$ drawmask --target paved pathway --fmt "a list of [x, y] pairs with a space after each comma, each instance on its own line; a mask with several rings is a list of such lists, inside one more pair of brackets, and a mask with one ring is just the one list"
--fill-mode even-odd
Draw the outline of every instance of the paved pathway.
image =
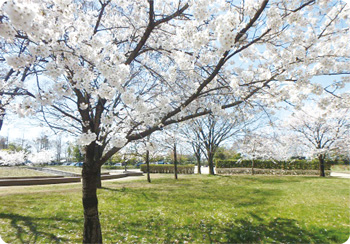
[[[209, 174], [209, 167], [201, 167], [201, 174]], [[198, 173], [198, 168], [196, 165], [194, 171], [195, 174]], [[214, 173], [217, 173], [215, 171], [215, 167], [214, 169]]]
[[345, 173], [331, 172], [331, 175], [329, 176], [333, 177], [348, 178], [350, 178], [350, 173]]

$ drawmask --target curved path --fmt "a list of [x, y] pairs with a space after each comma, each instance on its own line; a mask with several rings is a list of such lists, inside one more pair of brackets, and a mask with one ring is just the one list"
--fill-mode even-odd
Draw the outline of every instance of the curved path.
[[331, 172], [331, 175], [329, 176], [333, 177], [348, 178], [350, 178], [350, 173], [345, 173]]
[[[58, 184], [64, 183], [68, 183], [81, 182], [81, 175], [55, 170], [51, 170], [48, 172], [39, 168], [37, 170], [38, 170], [53, 174], [58, 174], [54, 176], [39, 176], [29, 177], [10, 177], [0, 178], [0, 186], [13, 186], [34, 185]], [[143, 174], [142, 172], [129, 171], [125, 172], [119, 172], [115, 174], [101, 174], [101, 180], [110, 180], [123, 178], [128, 177], [142, 176]], [[74, 176], [67, 176], [67, 174]]]

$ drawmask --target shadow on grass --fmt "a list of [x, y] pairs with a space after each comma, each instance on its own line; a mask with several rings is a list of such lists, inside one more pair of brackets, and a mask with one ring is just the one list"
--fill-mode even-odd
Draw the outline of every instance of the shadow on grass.
[[[68, 223], [72, 222], [76, 223], [81, 222], [73, 219], [51, 218], [35, 218], [16, 214], [12, 214], [0, 213], [0, 219], [6, 219], [10, 220], [12, 228], [17, 231], [15, 232], [16, 239], [16, 243], [37, 243], [41, 239], [50, 240], [50, 243], [57, 243], [68, 242], [69, 240], [65, 238], [56, 236], [56, 235], [49, 232], [51, 231], [53, 232], [52, 226], [48, 227], [49, 226], [40, 226], [46, 231], [40, 231], [38, 227], [39, 222], [42, 225], [44, 221], [47, 223], [49, 221], [54, 223], [62, 221]], [[68, 232], [65, 229], [64, 232]]]
[[102, 187], [103, 190], [118, 194], [123, 194], [130, 195], [137, 201], [143, 201], [148, 202], [162, 200], [166, 205], [175, 206], [181, 206], [198, 202], [206, 203], [207, 202], [215, 202], [219, 199], [228, 204], [237, 207], [261, 206], [267, 204], [275, 199], [279, 198], [284, 193], [278, 189], [271, 189], [243, 188], [239, 186], [231, 191], [224, 185], [217, 186], [215, 189], [208, 187], [205, 185], [200, 185], [196, 188], [185, 188], [181, 190], [182, 185], [178, 186], [170, 185], [163, 185], [162, 188], [158, 188], [148, 189], [146, 194], [142, 189], [136, 188], [114, 188]]
[[[341, 235], [335, 229], [326, 231], [321, 228], [306, 229], [303, 225], [294, 219], [280, 218], [276, 218], [270, 221], [252, 215], [251, 219], [240, 219], [234, 220], [230, 223], [220, 223], [208, 219], [187, 225], [177, 226], [176, 225], [162, 222], [156, 222], [149, 226], [145, 226], [140, 223], [133, 223], [127, 227], [127, 232], [131, 232], [136, 235], [141, 236], [150, 243], [181, 243], [185, 242], [194, 243], [280, 243], [342, 243], [346, 241], [341, 239]], [[152, 217], [148, 221], [153, 222]]]
[[114, 192], [126, 192], [127, 190], [127, 188], [123, 186], [124, 187], [118, 188], [113, 188], [105, 187], [101, 187], [100, 189], [109, 191]]
[[[288, 176], [268, 175], [250, 175], [248, 176], [244, 175], [242, 176], [238, 176], [241, 177], [243, 179], [253, 182], [269, 184], [273, 184], [280, 183], [284, 184], [289, 183], [301, 182], [305, 180], [305, 178], [310, 178], [308, 179], [316, 178], [318, 177], [308, 176]], [[220, 176], [226, 178], [235, 177], [233, 176]]]
[[210, 242], [246, 243], [276, 242], [281, 243], [330, 243], [339, 241], [339, 235], [334, 230], [332, 231], [325, 232], [321, 229], [311, 231], [304, 228], [294, 219], [278, 218], [266, 223], [260, 218], [255, 218], [258, 216], [253, 216], [253, 221], [249, 221], [245, 219], [237, 220], [233, 223], [220, 228], [209, 224], [204, 231], [206, 238]]

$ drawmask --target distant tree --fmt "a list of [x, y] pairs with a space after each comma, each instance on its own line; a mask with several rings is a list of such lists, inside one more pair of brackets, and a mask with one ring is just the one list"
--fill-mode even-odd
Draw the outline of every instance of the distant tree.
[[177, 171], [178, 165], [178, 151], [177, 153], [178, 148], [178, 144], [181, 142], [180, 137], [177, 133], [178, 130], [179, 132], [179, 127], [177, 126], [172, 126], [166, 131], [164, 131], [164, 135], [165, 137], [163, 143], [164, 141], [164, 146], [172, 151], [172, 161], [174, 165], [174, 177], [177, 181], [178, 177], [178, 169]]
[[7, 149], [8, 145], [8, 136], [7, 138], [3, 137], [0, 137], [0, 149]]
[[[177, 158], [178, 164], [185, 165], [183, 164], [188, 164], [192, 163], [196, 161], [195, 157], [192, 155], [184, 154], [182, 153], [182, 149], [185, 147], [184, 144], [178, 144], [177, 153]], [[160, 160], [158, 160], [156, 161], [172, 162], [174, 161], [174, 157], [173, 148], [167, 155]]]
[[59, 162], [61, 161], [62, 145], [62, 139], [61, 135], [59, 135], [54, 142], [54, 146], [56, 151], [56, 161]]
[[117, 163], [122, 163], [123, 161], [123, 156], [120, 152], [115, 154], [107, 161], [106, 165], [113, 165]]
[[152, 150], [154, 148], [152, 142], [150, 140], [150, 136], [147, 136], [147, 139], [145, 149], [146, 149], [145, 156], [145, 161], [147, 168], [147, 180], [150, 184], [151, 183], [150, 170], [150, 150]]
[[193, 128], [194, 128], [192, 124], [190, 123], [181, 127], [180, 132], [187, 144], [189, 144], [195, 157], [196, 162], [198, 171], [198, 174], [201, 174], [201, 171], [203, 150], [201, 141], [196, 132]]
[[51, 145], [50, 144], [49, 136], [43, 133], [40, 136], [34, 139], [33, 144], [37, 152], [44, 150], [49, 150]]
[[250, 133], [246, 134], [242, 142], [242, 144], [241, 151], [245, 158], [250, 159], [252, 164], [251, 165], [251, 174], [254, 175], [255, 161], [258, 159], [270, 158], [270, 154], [267, 145], [267, 139], [264, 137], [255, 133], [249, 132]]
[[190, 142], [191, 146], [195, 156], [197, 164], [198, 174], [201, 174], [201, 166], [202, 152], [201, 145], [198, 140], [193, 140], [191, 141]]
[[84, 160], [84, 156], [81, 152], [80, 147], [77, 145], [75, 145], [71, 147], [72, 158], [74, 162], [80, 162]]
[[230, 159], [234, 159], [232, 160], [238, 159], [242, 157], [240, 153], [238, 153], [234, 150], [225, 148], [226, 147], [218, 147], [217, 151], [214, 157], [214, 159], [225, 160]]
[[225, 141], [230, 138], [236, 135], [240, 134], [241, 130], [250, 123], [253, 122], [249, 119], [245, 118], [243, 114], [237, 113], [237, 117], [220, 116], [216, 116], [212, 114], [203, 117], [199, 119], [196, 119], [190, 127], [197, 141], [200, 142], [202, 152], [205, 152], [205, 156], [208, 161], [209, 171], [210, 175], [214, 175], [214, 158], [220, 145]]
[[14, 152], [21, 152], [19, 151], [29, 152], [29, 148], [25, 148], [18, 144], [14, 143], [9, 143], [7, 149], [8, 150]]
[[314, 104], [302, 107], [301, 110], [294, 112], [285, 122], [284, 126], [292, 132], [298, 134], [297, 141], [307, 147], [310, 153], [318, 157], [319, 163], [320, 176], [325, 177], [325, 160], [328, 154], [341, 150], [342, 152], [349, 151], [350, 143], [349, 145], [350, 115], [350, 109], [346, 108], [338, 108], [323, 110]]

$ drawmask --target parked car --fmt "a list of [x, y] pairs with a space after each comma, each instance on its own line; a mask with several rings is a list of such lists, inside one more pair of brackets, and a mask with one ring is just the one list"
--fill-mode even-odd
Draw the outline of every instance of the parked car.
[[67, 166], [75, 166], [76, 163], [74, 161], [73, 163], [71, 163]]
[[123, 164], [121, 163], [118, 163], [114, 164], [114, 166], [123, 166]]
[[33, 163], [29, 160], [27, 160], [23, 163], [25, 163], [25, 165], [32, 165]]
[[83, 166], [83, 162], [77, 162], [77, 164], [76, 162], [74, 166], [78, 167], [82, 167]]
[[140, 162], [136, 164], [136, 167], [140, 167], [142, 164], [146, 164], [144, 162]]
[[1, 161], [0, 164], [0, 166], [9, 166], [9, 164], [5, 162]]
[[158, 161], [151, 164], [158, 164], [156, 165], [165, 164], [165, 162], [163, 161]]

